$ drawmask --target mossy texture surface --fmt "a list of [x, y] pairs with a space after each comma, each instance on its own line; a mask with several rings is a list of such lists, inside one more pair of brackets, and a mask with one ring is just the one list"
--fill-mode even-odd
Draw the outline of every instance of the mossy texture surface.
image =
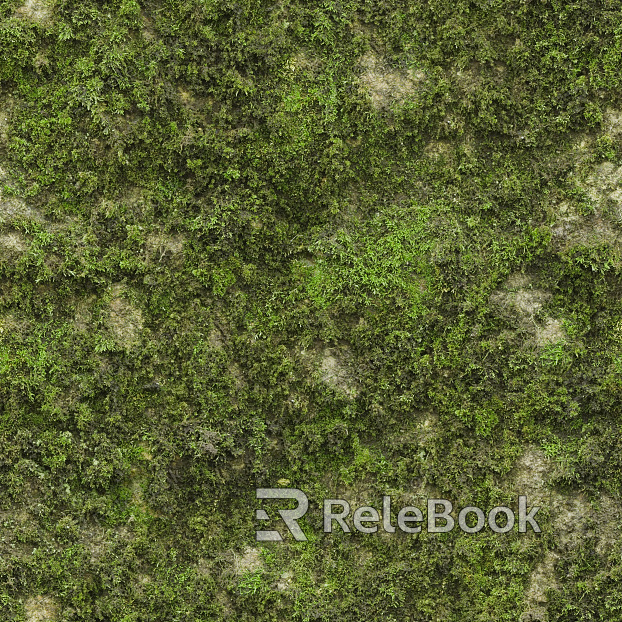
[[[0, 0], [0, 619], [10, 621], [333, 621], [610, 621], [622, 619], [622, 13], [618, 0], [348, 0], [336, 2], [175, 0]], [[398, 507], [437, 497], [464, 505], [515, 507], [520, 493], [539, 505], [542, 533], [350, 534], [322, 532], [321, 499], [338, 497], [378, 508], [389, 493]], [[312, 504], [302, 523], [308, 542], [256, 543], [256, 487], [303, 488]]]

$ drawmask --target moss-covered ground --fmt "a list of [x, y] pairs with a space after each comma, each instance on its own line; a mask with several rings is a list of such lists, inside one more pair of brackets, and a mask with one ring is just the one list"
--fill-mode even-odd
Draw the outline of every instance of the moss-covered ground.
[[[243, 0], [0, 0], [0, 619], [10, 621], [473, 621], [622, 621], [622, 7], [617, 0], [353, 0], [317, 2]], [[401, 507], [435, 496], [463, 505], [516, 507], [519, 493], [539, 504], [542, 533], [410, 534], [322, 533], [321, 499], [338, 497], [379, 508], [386, 493]], [[308, 542], [256, 543], [256, 487], [301, 487], [312, 504], [302, 523]]]

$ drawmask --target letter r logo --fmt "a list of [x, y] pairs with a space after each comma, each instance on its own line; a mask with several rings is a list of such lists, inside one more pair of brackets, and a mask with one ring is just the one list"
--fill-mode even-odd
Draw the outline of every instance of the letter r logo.
[[[289, 510], [285, 510], [279, 509], [278, 512], [293, 536], [298, 541], [304, 541], [308, 540], [296, 520], [305, 515], [308, 509], [308, 498], [301, 490], [288, 488], [279, 489], [265, 488], [258, 488], [256, 491], [256, 499], [293, 499], [297, 501], [298, 505], [295, 509]], [[256, 532], [256, 541], [282, 541], [282, 536], [277, 530], [262, 530]], [[270, 520], [266, 511], [262, 509], [256, 509], [256, 518], [259, 520]]]

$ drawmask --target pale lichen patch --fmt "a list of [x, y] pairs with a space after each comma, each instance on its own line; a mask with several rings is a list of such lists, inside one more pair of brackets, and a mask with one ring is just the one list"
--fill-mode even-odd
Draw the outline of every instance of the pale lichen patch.
[[566, 335], [561, 321], [550, 317], [545, 320], [545, 325], [536, 327], [536, 343], [540, 346], [564, 341]]
[[[8, 114], [7, 114], [6, 110], [3, 110], [2, 102], [0, 102], [0, 145], [6, 144], [8, 142], [9, 134]], [[0, 166], [0, 180], [4, 179], [6, 175], [6, 171]]]
[[614, 191], [618, 189], [622, 182], [622, 166], [617, 167], [611, 162], [607, 161], [596, 167], [588, 177], [585, 183], [588, 194], [596, 204], [601, 204], [604, 198]]
[[551, 295], [540, 290], [533, 290], [521, 289], [510, 295], [511, 302], [516, 309], [521, 313], [525, 315], [533, 315], [542, 307], [544, 303]]
[[155, 233], [147, 236], [146, 241], [146, 251], [151, 260], [156, 263], [162, 263], [168, 260], [179, 260], [183, 257], [184, 239], [181, 235], [168, 235], [164, 233]]
[[550, 317], [542, 317], [542, 310], [546, 302], [550, 300], [551, 293], [533, 286], [528, 276], [520, 273], [516, 273], [510, 276], [502, 288], [493, 292], [490, 297], [491, 302], [499, 307], [500, 312], [516, 322], [518, 327], [533, 334], [533, 342], [539, 347], [564, 341], [566, 336], [562, 320]]
[[[514, 468], [510, 474], [510, 486], [515, 490], [517, 494], [527, 496], [527, 509], [551, 505], [551, 499], [557, 494], [546, 486], [552, 469], [552, 464], [543, 451], [534, 446], [527, 446], [516, 462]], [[548, 601], [547, 591], [551, 589], [557, 589], [558, 585], [554, 565], [558, 556], [556, 552], [548, 551], [540, 562], [533, 570], [526, 585], [525, 598], [525, 609], [520, 618], [520, 622], [548, 621], [547, 607]], [[536, 512], [536, 522], [538, 517]]]
[[[622, 515], [619, 502], [604, 493], [591, 504], [584, 494], [562, 494], [547, 483], [555, 471], [555, 464], [540, 448], [528, 446], [517, 460], [509, 478], [509, 484], [516, 493], [527, 497], [527, 506], [529, 510], [536, 506], [548, 510], [551, 522], [550, 527], [555, 537], [556, 549], [546, 552], [542, 560], [537, 564], [530, 577], [525, 592], [525, 611], [520, 618], [521, 622], [548, 620], [548, 591], [559, 589], [559, 581], [555, 571], [556, 561], [569, 550], [578, 549], [588, 538], [593, 537], [596, 542], [596, 552], [602, 556], [608, 555], [620, 539], [620, 522]], [[543, 529], [543, 524], [539, 520], [539, 526]]]
[[113, 285], [113, 296], [109, 308], [109, 315], [110, 327], [117, 344], [125, 348], [133, 346], [139, 341], [140, 333], [143, 327], [143, 319], [141, 310], [124, 297], [125, 291], [124, 287], [120, 284]]
[[359, 79], [361, 88], [369, 97], [374, 108], [378, 110], [389, 107], [393, 102], [402, 102], [412, 95], [427, 77], [423, 71], [412, 69], [403, 70], [389, 67], [384, 60], [380, 58], [374, 53], [369, 51], [358, 61], [361, 72]]
[[[481, 83], [480, 71], [479, 64], [474, 62], [465, 68], [453, 68], [450, 72], [449, 77], [452, 82], [457, 85], [459, 89], [468, 94], [476, 93], [480, 87]], [[502, 74], [506, 69], [500, 64], [497, 73]]]
[[96, 301], [96, 296], [90, 296], [89, 298], [80, 300], [77, 301], [74, 306], [75, 311], [74, 312], [73, 325], [78, 331], [83, 332], [87, 330], [91, 324], [93, 319], [93, 314], [92, 309]]
[[185, 108], [196, 113], [206, 112], [210, 111], [214, 103], [209, 97], [202, 96], [191, 90], [191, 89], [184, 86], [179, 86], [177, 91], [180, 104]]
[[527, 609], [521, 616], [521, 622], [534, 621], [545, 622], [549, 619], [547, 610], [548, 598], [548, 591], [560, 588], [556, 575], [554, 565], [559, 556], [555, 553], [548, 550], [543, 560], [539, 563], [531, 574], [528, 587], [525, 594], [525, 598]]
[[208, 342], [211, 347], [215, 349], [222, 349], [224, 346], [224, 341], [222, 333], [216, 328], [209, 333], [208, 338]]
[[261, 555], [260, 549], [251, 547], [247, 547], [244, 551], [242, 555], [234, 554], [234, 572], [237, 576], [241, 576], [245, 574], [254, 572], [263, 568], [264, 564]]
[[501, 305], [501, 307], [514, 309], [520, 316], [531, 317], [542, 308], [543, 304], [550, 298], [550, 293], [536, 288], [531, 287], [529, 279], [526, 275], [520, 274], [514, 274], [509, 277], [502, 289], [496, 291], [491, 294], [491, 302]]
[[7, 313], [6, 315], [0, 316], [0, 334], [6, 333], [11, 334], [18, 334], [27, 331], [29, 327], [29, 322], [17, 319], [13, 314]]
[[590, 248], [599, 247], [605, 244], [614, 246], [619, 244], [620, 230], [622, 223], [622, 167], [618, 167], [611, 162], [604, 162], [594, 168], [590, 168], [580, 176], [584, 179], [580, 184], [590, 204], [591, 213], [581, 213], [576, 206], [566, 200], [553, 207], [551, 230], [553, 243], [561, 249], [579, 246]]
[[143, 11], [141, 11], [140, 16], [141, 26], [141, 31], [143, 38], [147, 41], [153, 41], [157, 37], [156, 31], [154, 27], [154, 22], [152, 18]]
[[15, 220], [24, 219], [34, 220], [35, 219], [39, 220], [40, 218], [38, 214], [32, 209], [19, 197], [3, 195], [1, 184], [0, 186], [0, 224], [8, 224]]
[[53, 622], [59, 619], [60, 611], [60, 606], [53, 597], [46, 595], [37, 595], [27, 599], [24, 606], [27, 622]]
[[569, 203], [564, 201], [557, 206], [554, 211], [554, 222], [552, 226], [551, 231], [553, 238], [563, 240], [569, 238], [580, 226], [581, 222], [581, 218], [574, 206]]
[[89, 555], [89, 560], [91, 564], [96, 564], [103, 556], [107, 550], [106, 533], [103, 527], [97, 524], [83, 529], [81, 533], [81, 543]]
[[449, 161], [452, 156], [454, 149], [450, 143], [446, 141], [440, 141], [432, 140], [427, 143], [423, 151], [424, 155], [425, 155], [433, 160], [440, 160]]
[[246, 382], [244, 378], [244, 375], [239, 365], [233, 362], [228, 365], [228, 370], [235, 384], [235, 389], [240, 390], [246, 386]]
[[602, 556], [608, 556], [612, 551], [615, 545], [620, 542], [622, 519], [622, 510], [619, 502], [607, 495], [603, 494], [600, 498], [596, 507], [594, 510], [597, 541], [596, 552]]
[[320, 376], [322, 381], [326, 384], [349, 397], [355, 397], [358, 393], [356, 384], [351, 377], [346, 368], [343, 359], [344, 353], [340, 353], [335, 349], [326, 348], [320, 362]]
[[301, 49], [290, 58], [287, 64], [287, 69], [293, 73], [300, 72], [304, 72], [315, 73], [320, 69], [323, 63], [319, 57], [313, 55]]
[[511, 480], [518, 494], [527, 496], [529, 502], [536, 504], [543, 503], [550, 494], [547, 490], [547, 482], [552, 466], [549, 459], [546, 456], [543, 451], [533, 446], [528, 446], [516, 462], [511, 476]]
[[8, 232], [10, 233], [0, 234], [0, 246], [4, 251], [8, 251], [12, 255], [23, 253], [29, 247], [26, 240], [19, 232]]
[[38, 23], [44, 23], [50, 20], [52, 15], [53, 3], [49, 0], [27, 0], [22, 6], [17, 9], [17, 15]]
[[291, 570], [287, 570], [281, 574], [278, 581], [276, 585], [277, 590], [281, 591], [285, 591], [291, 588], [293, 577], [294, 579], [294, 574]]
[[622, 134], [622, 111], [616, 110], [612, 108], [608, 108], [603, 115], [603, 119], [602, 126], [605, 131], [611, 135], [617, 135]]

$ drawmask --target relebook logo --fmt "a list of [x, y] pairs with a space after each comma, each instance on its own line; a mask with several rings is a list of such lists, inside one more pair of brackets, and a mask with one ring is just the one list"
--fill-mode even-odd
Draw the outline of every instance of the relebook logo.
[[[368, 534], [376, 533], [381, 526], [386, 533], [396, 533], [396, 527], [403, 532], [410, 534], [421, 533], [424, 524], [428, 533], [444, 533], [453, 530], [456, 524], [451, 501], [443, 499], [427, 499], [427, 519], [419, 508], [414, 506], [403, 506], [397, 514], [396, 525], [391, 522], [391, 497], [384, 495], [382, 506], [382, 515], [372, 506], [362, 506], [354, 511], [350, 521], [356, 531]], [[491, 509], [487, 515], [479, 508], [474, 506], [468, 506], [461, 509], [457, 516], [458, 527], [464, 532], [471, 534], [479, 532], [487, 525], [495, 533], [507, 533], [515, 527], [516, 515], [512, 509], [505, 506], [498, 506]], [[297, 521], [308, 512], [309, 502], [305, 493], [296, 488], [257, 488], [256, 499], [265, 499], [294, 500], [298, 505], [292, 509], [277, 509], [279, 514], [294, 539], [300, 541], [308, 540]], [[350, 518], [351, 508], [349, 503], [342, 499], [324, 499], [323, 504], [323, 533], [332, 533], [335, 527], [347, 533], [353, 531], [346, 520]], [[518, 520], [517, 529], [519, 533], [526, 533], [528, 524], [535, 533], [542, 532], [534, 516], [540, 508], [535, 506], [528, 511], [526, 495], [519, 495], [518, 500]], [[261, 530], [256, 532], [256, 541], [283, 541], [282, 533], [276, 530]], [[270, 518], [265, 509], [256, 509], [256, 519], [269, 522]]]

